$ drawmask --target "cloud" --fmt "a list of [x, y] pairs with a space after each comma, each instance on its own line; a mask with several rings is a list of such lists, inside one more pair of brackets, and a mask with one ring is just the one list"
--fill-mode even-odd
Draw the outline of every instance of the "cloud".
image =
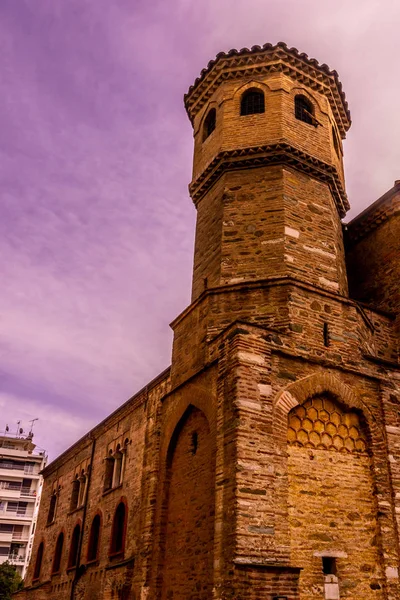
[[355, 122], [345, 143], [347, 186], [355, 214], [382, 194], [399, 178], [400, 157], [398, 103], [400, 82], [396, 74], [400, 42], [396, 31], [400, 12], [399, 3], [386, 0], [383, 7], [375, 1], [259, 0], [146, 1], [70, 0], [64, 3], [3, 0], [0, 5], [0, 66], [2, 74], [0, 101], [0, 179], [1, 183], [0, 256], [2, 291], [0, 298], [0, 330], [2, 418], [14, 421], [40, 415], [36, 439], [53, 456], [167, 366], [171, 350], [171, 333], [167, 324], [189, 303], [194, 232], [195, 211], [186, 189], [191, 176], [192, 134], [181, 96], [218, 51], [283, 39], [339, 71]]

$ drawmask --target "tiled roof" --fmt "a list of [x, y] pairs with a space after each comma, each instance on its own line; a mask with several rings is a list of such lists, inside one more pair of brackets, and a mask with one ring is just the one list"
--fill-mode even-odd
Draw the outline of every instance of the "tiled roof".
[[196, 91], [208, 75], [223, 61], [245, 57], [253, 58], [256, 54], [271, 54], [277, 51], [283, 51], [287, 56], [301, 62], [305, 68], [311, 68], [316, 69], [321, 73], [333, 80], [342, 104], [343, 115], [347, 121], [345, 129], [349, 129], [351, 122], [351, 116], [338, 74], [335, 70], [331, 70], [326, 64], [320, 64], [315, 58], [309, 58], [307, 54], [301, 53], [295, 48], [289, 48], [283, 41], [276, 44], [267, 43], [262, 46], [256, 45], [250, 48], [242, 48], [241, 50], [231, 49], [228, 53], [220, 52], [215, 59], [210, 61], [205, 69], [202, 70], [200, 75], [184, 96], [185, 106], [191, 119], [192, 117], [190, 108], [192, 103], [192, 99]]

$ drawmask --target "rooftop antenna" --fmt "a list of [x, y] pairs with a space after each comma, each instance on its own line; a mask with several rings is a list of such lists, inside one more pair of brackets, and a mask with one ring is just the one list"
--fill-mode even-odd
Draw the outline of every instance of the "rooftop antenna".
[[33, 428], [35, 421], [39, 420], [39, 418], [35, 418], [29, 421], [31, 424], [30, 430], [28, 436], [31, 438], [33, 438]]

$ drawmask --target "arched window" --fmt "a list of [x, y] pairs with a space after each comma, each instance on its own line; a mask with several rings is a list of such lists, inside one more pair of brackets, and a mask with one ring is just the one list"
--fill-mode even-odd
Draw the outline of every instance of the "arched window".
[[77, 566], [78, 556], [79, 544], [81, 528], [79, 524], [77, 524], [73, 531], [70, 548], [68, 560], [68, 568], [71, 568]]
[[206, 118], [204, 122], [203, 135], [203, 141], [208, 138], [215, 129], [216, 127], [216, 109], [212, 107], [208, 113]]
[[109, 454], [105, 460], [105, 469], [104, 486], [103, 490], [104, 492], [112, 488], [113, 481], [114, 463], [115, 461], [112, 455], [112, 451], [110, 451]]
[[44, 549], [44, 544], [42, 541], [39, 546], [37, 551], [35, 565], [34, 569], [33, 580], [36, 580], [40, 578], [41, 567], [43, 559]]
[[53, 563], [52, 570], [52, 574], [58, 573], [60, 570], [63, 547], [64, 539], [64, 534], [61, 532], [58, 537], [56, 545]]
[[101, 518], [98, 513], [94, 518], [91, 526], [88, 545], [87, 560], [88, 562], [92, 561], [97, 560], [98, 554], [100, 534], [101, 522]]
[[72, 489], [70, 505], [70, 511], [71, 511], [75, 510], [78, 506], [80, 487], [80, 482], [78, 476], [76, 476], [72, 484]]
[[47, 525], [53, 522], [55, 518], [55, 512], [57, 500], [57, 496], [56, 491], [54, 491], [50, 499], [50, 503], [47, 521]]
[[112, 488], [119, 486], [122, 481], [122, 470], [123, 454], [121, 451], [120, 445], [118, 443], [114, 457], [114, 461], [115, 459], [114, 465]]
[[261, 113], [265, 113], [265, 107], [264, 94], [261, 90], [251, 89], [243, 93], [241, 100], [241, 107], [240, 112], [241, 116]]
[[120, 502], [116, 509], [113, 521], [112, 530], [110, 550], [110, 554], [118, 554], [124, 551], [125, 536], [126, 522], [126, 507], [124, 502]]
[[314, 111], [313, 106], [309, 100], [305, 96], [301, 95], [295, 95], [295, 117], [299, 120], [309, 124], [316, 125], [317, 122], [314, 116]]
[[87, 479], [85, 473], [84, 475], [84, 471], [83, 470], [79, 479], [80, 485], [79, 496], [78, 501], [78, 505], [81, 506], [84, 504], [85, 499], [85, 495]]

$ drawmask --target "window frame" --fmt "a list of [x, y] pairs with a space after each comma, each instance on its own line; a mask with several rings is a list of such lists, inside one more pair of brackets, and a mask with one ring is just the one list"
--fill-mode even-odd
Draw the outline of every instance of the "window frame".
[[[261, 114], [265, 114], [265, 95], [264, 91], [259, 88], [255, 87], [251, 87], [244, 91], [240, 98], [240, 116], [248, 116]], [[252, 95], [253, 97], [253, 110], [249, 111], [249, 107], [245, 104]], [[254, 110], [256, 104], [254, 101], [255, 97], [262, 98], [262, 102], [260, 102], [260, 109]]]

